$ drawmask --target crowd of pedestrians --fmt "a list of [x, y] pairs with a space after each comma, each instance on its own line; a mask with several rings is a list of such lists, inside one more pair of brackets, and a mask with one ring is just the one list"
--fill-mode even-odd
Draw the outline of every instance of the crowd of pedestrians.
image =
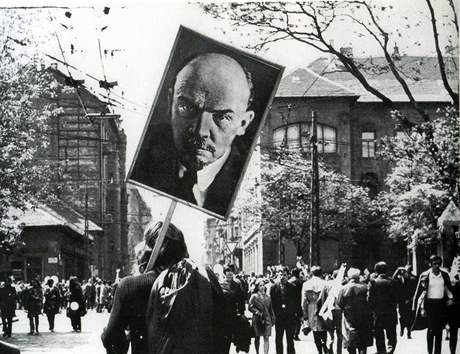
[[81, 285], [76, 276], [72, 276], [66, 281], [59, 281], [56, 276], [48, 277], [42, 282], [37, 279], [32, 279], [29, 284], [22, 281], [13, 281], [12, 277], [7, 277], [0, 285], [0, 312], [2, 320], [3, 337], [11, 337], [13, 332], [13, 323], [16, 316], [16, 310], [25, 310], [29, 323], [29, 335], [40, 335], [40, 317], [46, 314], [49, 332], [55, 332], [55, 318], [58, 313], [65, 313], [70, 320], [72, 331], [81, 333], [81, 318], [86, 314], [88, 309], [93, 309], [98, 312], [106, 311], [110, 312], [112, 305], [112, 300], [116, 285], [93, 277]]
[[108, 353], [126, 353], [131, 344], [131, 354], [151, 353], [156, 354], [182, 353], [229, 354], [232, 342], [237, 352], [248, 352], [252, 342], [257, 354], [270, 352], [270, 336], [275, 335], [275, 347], [271, 352], [295, 354], [295, 342], [301, 334], [312, 335], [318, 354], [363, 354], [375, 347], [377, 354], [394, 353], [398, 343], [397, 325], [399, 320], [400, 335], [411, 339], [413, 330], [426, 330], [427, 354], [441, 354], [443, 329], [448, 329], [450, 354], [456, 353], [460, 308], [460, 285], [457, 274], [452, 280], [450, 274], [440, 269], [441, 260], [437, 255], [430, 258], [430, 268], [418, 277], [414, 275], [411, 266], [399, 267], [392, 274], [386, 262], [377, 262], [371, 271], [361, 270], [345, 264], [330, 274], [324, 273], [319, 266], [308, 267], [300, 263], [291, 270], [284, 266], [269, 267], [265, 275], [237, 273], [234, 265], [216, 266], [212, 271], [208, 268], [204, 269], [190, 261], [182, 232], [171, 223], [166, 233], [166, 240], [161, 248], [158, 260], [153, 269], [145, 269], [162, 225], [158, 223], [147, 228], [143, 248], [138, 257], [139, 273], [122, 279], [114, 296], [114, 307], [102, 336], [102, 341]]

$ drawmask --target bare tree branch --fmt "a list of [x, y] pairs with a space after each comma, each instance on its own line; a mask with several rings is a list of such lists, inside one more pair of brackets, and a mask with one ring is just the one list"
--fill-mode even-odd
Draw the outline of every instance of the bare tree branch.
[[[430, 0], [426, 0], [426, 2], [430, 12], [433, 34], [435, 45], [438, 61], [441, 77], [445, 88], [454, 102], [455, 106], [458, 106], [459, 100], [458, 94], [453, 91], [447, 78], [445, 65], [440, 47], [439, 40], [439, 35], [436, 23], [436, 18], [433, 7]], [[458, 33], [458, 26], [457, 31]]]
[[453, 0], [448, 0], [450, 6], [452, 10], [453, 15], [453, 19], [452, 22], [454, 23], [456, 30], [458, 36], [459, 33], [458, 20], [456, 12], [455, 5]]

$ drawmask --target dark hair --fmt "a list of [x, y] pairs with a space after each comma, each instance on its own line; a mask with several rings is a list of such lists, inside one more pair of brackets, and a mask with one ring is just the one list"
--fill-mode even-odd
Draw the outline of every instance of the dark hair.
[[437, 261], [442, 263], [442, 258], [440, 256], [436, 255], [431, 255], [429, 259], [429, 264], [433, 264], [434, 262], [438, 262]]
[[225, 273], [231, 271], [229, 272], [235, 273], [235, 266], [232, 264], [228, 264], [228, 265], [224, 267], [223, 271], [224, 275]]
[[[170, 223], [166, 232], [165, 238], [159, 253], [157, 261], [157, 265], [172, 265], [184, 258], [188, 258], [189, 256], [182, 231], [173, 224]], [[163, 224], [161, 221], [156, 223], [148, 225], [144, 233], [145, 243], [147, 247], [153, 249]], [[144, 251], [143, 260], [149, 261], [150, 255], [148, 249]]]
[[379, 274], [386, 274], [387, 270], [388, 267], [386, 262], [382, 261], [376, 263], [374, 268], [376, 273]]

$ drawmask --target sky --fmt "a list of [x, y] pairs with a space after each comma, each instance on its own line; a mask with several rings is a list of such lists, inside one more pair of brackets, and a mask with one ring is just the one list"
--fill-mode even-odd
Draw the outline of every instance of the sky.
[[[19, 10], [30, 15], [34, 32], [48, 37], [40, 46], [39, 51], [63, 59], [58, 41], [62, 48], [67, 62], [79, 68], [82, 72], [74, 73], [75, 78], [85, 79], [85, 85], [97, 89], [98, 83], [84, 74], [109, 81], [117, 81], [118, 85], [110, 96], [116, 99], [124, 106], [115, 109], [123, 118], [122, 126], [127, 136], [127, 169], [129, 169], [163, 73], [179, 26], [183, 25], [222, 42], [241, 48], [252, 38], [234, 33], [231, 26], [205, 15], [196, 4], [183, 1], [75, 1], [34, 1], [2, 0], [0, 4], [0, 22], [2, 18], [2, 7], [25, 5], [65, 5], [74, 7], [70, 10], [57, 9], [51, 10]], [[392, 3], [395, 7], [384, 24], [393, 26], [397, 22], [401, 28], [410, 25], [404, 36], [398, 37], [397, 44], [402, 52], [411, 55], [434, 55], [434, 50], [430, 24], [427, 20], [425, 1], [404, 0]], [[298, 67], [305, 66], [324, 54], [310, 47], [293, 42], [276, 43], [268, 51], [258, 54], [267, 60], [286, 66], [286, 74]], [[172, 221], [183, 229], [192, 257], [199, 261], [203, 252], [203, 226], [207, 216], [200, 211], [178, 204]], [[331, 30], [330, 38], [337, 47], [352, 45], [356, 56], [369, 55], [380, 55], [373, 41], [355, 35], [353, 26], [343, 26]], [[156, 219], [163, 219], [169, 204], [169, 199], [141, 190]], [[448, 9], [446, 1], [434, 1], [440, 14], [445, 14]], [[441, 45], [445, 46], [448, 33], [441, 33]], [[104, 6], [111, 7], [107, 15], [103, 13]], [[404, 16], [409, 16], [411, 22], [404, 22]], [[65, 66], [58, 67], [65, 72]]]

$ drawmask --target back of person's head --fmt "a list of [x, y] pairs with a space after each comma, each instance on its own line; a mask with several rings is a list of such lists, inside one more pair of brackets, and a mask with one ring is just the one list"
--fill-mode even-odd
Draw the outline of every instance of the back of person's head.
[[229, 264], [225, 266], [223, 270], [224, 274], [228, 272], [236, 273], [235, 272], [235, 266], [233, 264]]
[[293, 268], [291, 271], [291, 276], [298, 278], [299, 278], [300, 274], [300, 270], [297, 268]]
[[386, 262], [382, 261], [381, 261], [377, 263], [376, 263], [374, 268], [376, 273], [380, 275], [382, 274], [386, 274], [387, 272], [388, 267]]
[[[175, 226], [174, 224], [170, 223], [166, 232], [164, 240], [157, 259], [157, 265], [168, 266], [176, 263], [182, 259], [189, 257], [187, 248], [182, 231]], [[155, 243], [159, 236], [163, 223], [163, 222], [150, 223], [145, 230], [144, 236], [146, 248], [153, 250]], [[143, 256], [147, 258], [147, 255]]]

